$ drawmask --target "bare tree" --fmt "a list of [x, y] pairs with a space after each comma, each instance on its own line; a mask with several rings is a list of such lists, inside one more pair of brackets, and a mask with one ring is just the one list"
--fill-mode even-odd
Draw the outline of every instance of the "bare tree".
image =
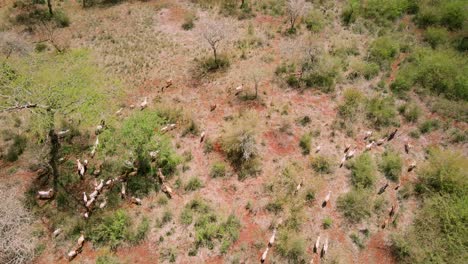
[[0, 192], [0, 217], [0, 263], [19, 264], [26, 263], [30, 263], [34, 256], [34, 252], [36, 244], [36, 240], [33, 235], [31, 226], [32, 220], [31, 213], [25, 209], [18, 197], [18, 192], [14, 189], [1, 187]]
[[0, 32], [0, 53], [4, 54], [8, 59], [12, 54], [16, 53], [21, 55], [25, 55], [26, 54], [31, 50], [29, 45], [17, 35], [13, 33], [7, 32]]
[[297, 19], [304, 15], [306, 8], [306, 4], [305, 0], [288, 0], [287, 3], [287, 14], [290, 25], [290, 30], [294, 30]]
[[218, 64], [218, 49], [222, 41], [226, 39], [228, 35], [228, 28], [224, 21], [211, 19], [208, 20], [200, 26], [201, 31], [201, 35], [203, 38], [209, 45], [213, 52], [214, 59], [216, 64]]

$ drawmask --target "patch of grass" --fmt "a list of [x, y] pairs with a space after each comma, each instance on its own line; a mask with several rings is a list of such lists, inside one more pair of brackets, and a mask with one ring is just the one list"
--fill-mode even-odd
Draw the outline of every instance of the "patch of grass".
[[135, 232], [133, 233], [129, 236], [129, 240], [132, 244], [136, 245], [138, 244], [146, 238], [149, 231], [150, 223], [149, 224], [149, 219], [145, 217], [143, 217]]
[[323, 219], [322, 223], [322, 227], [325, 229], [329, 229], [332, 225], [333, 224], [333, 220], [329, 217], [325, 217], [327, 218]]
[[440, 124], [438, 120], [436, 119], [429, 119], [431, 120], [427, 120], [421, 123], [418, 128], [419, 128], [419, 131], [423, 134], [429, 133], [433, 131], [438, 129], [440, 126]]
[[376, 167], [371, 155], [367, 152], [362, 154], [357, 157], [350, 163], [351, 175], [351, 181], [353, 185], [357, 188], [372, 188], [376, 180]]
[[382, 158], [380, 163], [379, 166], [380, 170], [384, 173], [385, 177], [395, 182], [398, 182], [400, 176], [402, 171], [403, 162], [398, 152], [394, 151], [393, 149], [387, 148], [383, 154], [382, 153]]
[[369, 59], [374, 62], [378, 64], [382, 67], [389, 67], [390, 63], [398, 54], [400, 50], [399, 44], [394, 38], [385, 36], [384, 37], [380, 37], [373, 41], [370, 46], [369, 51]]
[[300, 146], [302, 150], [302, 154], [305, 155], [306, 155], [310, 154], [311, 144], [311, 137], [310, 133], [305, 133], [307, 134], [302, 135], [299, 142], [299, 146]]
[[230, 67], [230, 62], [229, 58], [225, 55], [219, 55], [217, 59], [213, 57], [208, 57], [202, 58], [199, 62], [199, 66], [203, 74], [204, 73], [208, 73], [226, 69]]
[[355, 120], [356, 117], [359, 112], [360, 109], [364, 102], [365, 97], [364, 96], [362, 92], [355, 88], [347, 88], [343, 93], [343, 99], [342, 103], [338, 106], [338, 114], [343, 118], [349, 120]]
[[291, 263], [300, 263], [305, 262], [306, 256], [306, 241], [301, 233], [293, 232], [286, 230], [281, 230], [278, 235], [277, 243], [276, 248], [279, 254], [285, 258]]
[[312, 9], [304, 18], [304, 25], [305, 23], [307, 29], [311, 31], [311, 32], [318, 33], [324, 29], [325, 25], [325, 18], [323, 14], [319, 11], [315, 9]]
[[129, 227], [131, 223], [129, 216], [123, 210], [119, 210], [114, 213], [103, 218], [101, 223], [94, 227], [88, 235], [90, 240], [97, 245], [108, 245], [111, 249], [115, 249], [121, 245], [129, 239], [130, 232]]
[[198, 177], [191, 177], [187, 183], [186, 184], [184, 188], [184, 190], [188, 192], [193, 191], [195, 191], [203, 187], [203, 183], [202, 182]]
[[13, 162], [17, 160], [23, 153], [27, 146], [27, 141], [26, 137], [19, 135], [14, 135], [12, 139], [14, 141], [13, 142], [8, 149], [6, 153], [5, 158], [8, 162]]
[[466, 143], [468, 140], [468, 131], [463, 131], [457, 128], [456, 128], [449, 130], [449, 142], [454, 144], [461, 143]]
[[226, 164], [222, 162], [217, 162], [213, 164], [210, 172], [210, 176], [214, 178], [223, 177], [226, 175]]
[[332, 172], [332, 163], [328, 157], [321, 155], [315, 155], [317, 156], [311, 157], [310, 162], [311, 166], [315, 172], [323, 174], [328, 174]]
[[385, 127], [391, 126], [396, 124], [396, 114], [394, 102], [393, 98], [389, 97], [382, 97], [378, 96], [370, 99], [366, 104], [367, 116], [372, 123], [376, 128]]
[[449, 38], [449, 34], [447, 30], [443, 28], [439, 27], [431, 27], [427, 28], [424, 34], [424, 40], [434, 49], [441, 45], [445, 44]]
[[407, 122], [416, 123], [418, 120], [422, 112], [420, 108], [417, 104], [413, 103], [408, 103], [404, 105], [399, 109], [399, 110]]
[[358, 223], [367, 218], [371, 216], [372, 202], [370, 195], [369, 191], [361, 189], [354, 189], [349, 192], [339, 197], [337, 201], [337, 208], [343, 215], [349, 221], [353, 223]]
[[365, 247], [365, 245], [362, 238], [357, 234], [356, 233], [352, 233], [350, 236], [350, 237], [353, 242], [353, 243], [357, 245], [359, 249], [364, 249]]

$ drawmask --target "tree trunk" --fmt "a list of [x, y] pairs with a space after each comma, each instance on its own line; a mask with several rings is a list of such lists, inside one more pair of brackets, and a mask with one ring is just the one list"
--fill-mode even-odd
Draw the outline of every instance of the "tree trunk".
[[59, 139], [58, 141], [58, 136], [53, 128], [49, 131], [50, 143], [50, 153], [49, 166], [50, 166], [52, 170], [53, 182], [53, 187], [55, 193], [57, 191], [59, 174], [57, 164], [58, 157], [60, 146]]
[[47, 0], [47, 4], [50, 16], [51, 15], [53, 15], [53, 11], [52, 7], [51, 0]]
[[215, 47], [212, 47], [214, 55], [214, 58], [216, 66], [218, 66], [217, 51]]
[[241, 0], [241, 4], [240, 7], [241, 9], [245, 7], [245, 0]]

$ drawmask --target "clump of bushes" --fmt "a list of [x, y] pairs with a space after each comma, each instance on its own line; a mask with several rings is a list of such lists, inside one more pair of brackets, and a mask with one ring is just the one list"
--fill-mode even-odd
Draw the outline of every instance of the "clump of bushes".
[[88, 235], [90, 240], [97, 245], [108, 245], [111, 249], [115, 249], [121, 245], [130, 238], [130, 231], [129, 227], [131, 223], [129, 216], [123, 210], [119, 210], [114, 213], [103, 218], [101, 223], [92, 229], [92, 230]]
[[329, 229], [332, 225], [333, 221], [330, 217], [325, 217], [327, 218], [323, 219], [322, 226], [324, 229]]
[[368, 198], [370, 197], [369, 191], [360, 188], [356, 188], [338, 198], [337, 203], [338, 210], [340, 210], [343, 215], [352, 223], [358, 223], [371, 215], [372, 205], [372, 200]]
[[317, 33], [321, 31], [325, 26], [325, 20], [324, 15], [320, 11], [313, 9], [304, 17], [304, 23], [306, 26], [306, 28], [312, 32]]
[[318, 173], [324, 174], [328, 174], [332, 172], [332, 166], [331, 162], [329, 158], [322, 155], [316, 155], [318, 156], [311, 157], [310, 162], [312, 169]]
[[352, 161], [350, 165], [351, 173], [351, 181], [353, 185], [357, 188], [371, 188], [374, 184], [376, 180], [376, 167], [374, 161], [369, 153], [363, 153], [357, 157]]
[[438, 129], [440, 125], [438, 120], [436, 119], [431, 119], [425, 121], [419, 125], [419, 131], [423, 134], [425, 134], [433, 131]]
[[348, 78], [353, 79], [360, 77], [364, 77], [366, 80], [370, 80], [377, 76], [380, 70], [379, 66], [377, 63], [373, 62], [368, 62], [356, 59], [350, 62], [351, 73], [348, 76]]
[[417, 122], [422, 111], [418, 105], [414, 103], [408, 103], [400, 107], [399, 110], [399, 111], [403, 116], [407, 122], [415, 123]]
[[385, 127], [391, 126], [396, 124], [396, 113], [395, 108], [394, 101], [392, 97], [383, 97], [377, 96], [372, 98], [368, 101], [366, 105], [367, 111], [367, 116], [372, 123], [376, 128]]
[[467, 231], [463, 227], [467, 216], [468, 180], [467, 182], [468, 161], [464, 155], [458, 152], [448, 150], [430, 149], [428, 160], [418, 172], [419, 182], [414, 190], [422, 197], [422, 208], [417, 214], [413, 224], [406, 233], [392, 237], [392, 250], [399, 263], [423, 263], [434, 262], [463, 263], [466, 258], [466, 250], [464, 246], [467, 241]]
[[185, 191], [195, 191], [203, 187], [203, 183], [201, 181], [198, 177], [191, 177], [187, 183], [186, 184], [184, 188]]
[[182, 25], [182, 29], [186, 30], [187, 31], [193, 29], [195, 25], [194, 21], [196, 20], [196, 15], [192, 13], [189, 13], [184, 16], [184, 21]]
[[446, 29], [439, 27], [431, 27], [427, 28], [424, 34], [424, 40], [433, 48], [437, 48], [437, 47], [446, 43], [449, 38], [449, 34]]
[[384, 66], [388, 66], [393, 59], [398, 55], [400, 49], [399, 44], [395, 39], [387, 36], [383, 36], [385, 37], [380, 37], [373, 41], [370, 46], [369, 51], [369, 59], [374, 62], [378, 64], [382, 67]]
[[257, 143], [257, 126], [256, 117], [253, 112], [250, 112], [241, 116], [231, 124], [227, 128], [221, 140], [222, 148], [228, 159], [239, 174], [239, 178], [243, 179], [247, 176], [256, 174], [260, 171], [259, 166]]
[[459, 1], [442, 0], [444, 1], [422, 1], [420, 4], [420, 10], [416, 15], [414, 20], [419, 27], [425, 28], [430, 26], [434, 26], [438, 25], [446, 27], [451, 30], [456, 30], [461, 29], [466, 21], [466, 12], [464, 12], [464, 8], [466, 8], [466, 3], [463, 1], [457, 0]]
[[309, 133], [305, 133], [307, 134], [302, 135], [299, 142], [299, 146], [300, 146], [302, 150], [302, 154], [304, 155], [308, 155], [310, 153], [311, 145], [311, 134]]
[[278, 239], [277, 241], [276, 248], [279, 254], [287, 259], [292, 263], [300, 263], [305, 262], [306, 256], [306, 241], [301, 233], [293, 232], [286, 230], [281, 230], [278, 235]]
[[361, 107], [363, 103], [365, 98], [362, 92], [355, 88], [349, 88], [344, 91], [343, 96], [343, 101], [338, 107], [338, 113], [342, 118], [350, 120], [355, 120], [356, 115], [359, 113], [360, 107]]
[[13, 142], [8, 149], [6, 153], [5, 158], [8, 162], [13, 162], [17, 160], [23, 153], [27, 146], [27, 141], [26, 137], [19, 135], [14, 135], [12, 139], [14, 141]]
[[379, 165], [380, 170], [384, 173], [385, 177], [392, 181], [397, 182], [398, 181], [402, 171], [403, 162], [400, 156], [397, 152], [392, 149], [389, 148], [385, 150], [386, 151], [382, 154], [382, 158], [381, 161]]
[[221, 54], [222, 55], [218, 55], [216, 59], [213, 57], [207, 57], [203, 58], [199, 61], [200, 65], [200, 69], [201, 69], [203, 73], [215, 72], [216, 71], [225, 69], [229, 68], [230, 64], [230, 61], [228, 56]]
[[217, 162], [213, 164], [210, 172], [210, 176], [214, 178], [223, 177], [226, 175], [226, 164], [222, 162]]

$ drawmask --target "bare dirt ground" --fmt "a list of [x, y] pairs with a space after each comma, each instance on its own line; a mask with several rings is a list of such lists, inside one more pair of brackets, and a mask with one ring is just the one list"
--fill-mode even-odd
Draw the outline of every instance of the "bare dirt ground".
[[[251, 50], [246, 59], [240, 59], [238, 50], [231, 44], [222, 48], [232, 54], [232, 68], [214, 78], [194, 79], [192, 73], [194, 59], [208, 53], [208, 48], [200, 38], [196, 27], [191, 31], [184, 31], [181, 27], [185, 14], [196, 7], [184, 1], [155, 1], [147, 2], [124, 3], [111, 7], [82, 10], [74, 3], [68, 8], [77, 12], [70, 13], [73, 23], [67, 30], [71, 32], [71, 46], [91, 49], [98, 63], [111, 73], [124, 78], [128, 96], [122, 104], [134, 104], [144, 96], [178, 106], [190, 113], [210, 139], [216, 142], [223, 129], [224, 119], [246, 110], [254, 111], [259, 115], [260, 145], [260, 154], [262, 162], [262, 173], [256, 177], [240, 181], [235, 177], [214, 180], [208, 175], [212, 162], [224, 160], [222, 153], [216, 151], [205, 155], [197, 137], [180, 137], [180, 131], [171, 132], [180, 146], [178, 152], [190, 151], [193, 157], [188, 171], [179, 173], [183, 182], [191, 176], [199, 176], [205, 187], [193, 194], [178, 190], [178, 195], [165, 206], [149, 206], [155, 203], [157, 193], [143, 200], [144, 206], [127, 208], [134, 216], [145, 214], [150, 220], [160, 217], [163, 211], [170, 208], [174, 215], [174, 220], [162, 229], [152, 228], [146, 241], [139, 246], [118, 248], [116, 255], [123, 263], [152, 263], [167, 262], [160, 255], [162, 248], [168, 246], [177, 252], [177, 263], [227, 263], [234, 254], [240, 253], [243, 263], [254, 263], [258, 261], [271, 233], [269, 226], [276, 217], [264, 209], [270, 198], [263, 192], [264, 184], [279, 176], [280, 168], [294, 161], [306, 169], [299, 175], [306, 179], [306, 185], [316, 188], [316, 202], [307, 208], [303, 233], [307, 237], [309, 254], [320, 264], [320, 258], [311, 251], [317, 235], [330, 238], [331, 255], [347, 263], [395, 263], [388, 246], [389, 235], [410, 223], [412, 216], [411, 212], [417, 205], [412, 199], [399, 202], [402, 209], [397, 227], [380, 228], [383, 218], [374, 217], [362, 226], [368, 226], [371, 234], [362, 250], [355, 246], [349, 236], [357, 228], [347, 224], [336, 208], [336, 199], [350, 189], [348, 169], [338, 167], [331, 176], [322, 176], [313, 172], [308, 165], [309, 157], [302, 155], [298, 146], [300, 136], [311, 130], [320, 130], [320, 135], [313, 139], [312, 146], [322, 145], [321, 153], [332, 157], [338, 162], [341, 157], [343, 146], [348, 142], [363, 151], [365, 144], [362, 138], [363, 127], [353, 139], [339, 132], [332, 138], [332, 122], [336, 116], [337, 98], [310, 90], [299, 91], [282, 88], [271, 76], [281, 61], [281, 43], [284, 37], [277, 33], [270, 40], [264, 35], [282, 26], [283, 19], [261, 14], [255, 18], [252, 24], [258, 36], [263, 37], [264, 45]], [[187, 230], [176, 223], [184, 205], [197, 196], [209, 200], [224, 217], [233, 213], [241, 219], [242, 227], [239, 238], [231, 247], [227, 255], [218, 255], [216, 250], [201, 249], [197, 256], [191, 257], [187, 254], [193, 240], [193, 230]], [[441, 132], [434, 132], [417, 140], [406, 136], [415, 126], [403, 124], [396, 139], [392, 144], [403, 153], [403, 144], [407, 139], [414, 147], [414, 151], [404, 156], [406, 167], [413, 159], [421, 163], [424, 159], [424, 148], [441, 140]], [[232, 90], [245, 81], [240, 76], [253, 66], [265, 72], [265, 76], [260, 82], [260, 97], [258, 102], [242, 102], [233, 95]], [[30, 182], [34, 174], [23, 169], [8, 174], [9, 165], [0, 164], [2, 182], [8, 182], [14, 179], [22, 184]], [[37, 259], [36, 263], [65, 263], [63, 250], [53, 251], [54, 245], [48, 243], [44, 254]], [[83, 251], [73, 262], [79, 263], [93, 263], [102, 252], [92, 248], [88, 242]], [[235, 38], [244, 38], [249, 22], [234, 20], [232, 26], [236, 29]], [[394, 61], [387, 83], [393, 80], [399, 65], [406, 57], [402, 54]], [[392, 187], [386, 194], [388, 206], [399, 201]], [[322, 220], [329, 215], [333, 220], [333, 226], [326, 231], [321, 228]], [[333, 191], [329, 204], [323, 210], [319, 204], [329, 190]], [[304, 128], [294, 121], [307, 115], [313, 121]], [[401, 180], [402, 186], [415, 179], [414, 173], [407, 173]], [[174, 84], [162, 93], [159, 88], [170, 78]], [[166, 236], [163, 244], [159, 243], [159, 238], [173, 228], [172, 236]], [[317, 42], [326, 42], [329, 36], [321, 33]], [[253, 202], [253, 214], [244, 208], [248, 202]], [[208, 16], [207, 11], [199, 10], [198, 15], [201, 20]], [[382, 146], [371, 151], [376, 155], [384, 151]], [[380, 175], [378, 188], [386, 182]], [[128, 64], [127, 57], [135, 58], [136, 62]], [[289, 128], [286, 133], [281, 129], [286, 123]], [[218, 106], [212, 113], [209, 107], [214, 104]], [[267, 56], [273, 57], [265, 62]]]

